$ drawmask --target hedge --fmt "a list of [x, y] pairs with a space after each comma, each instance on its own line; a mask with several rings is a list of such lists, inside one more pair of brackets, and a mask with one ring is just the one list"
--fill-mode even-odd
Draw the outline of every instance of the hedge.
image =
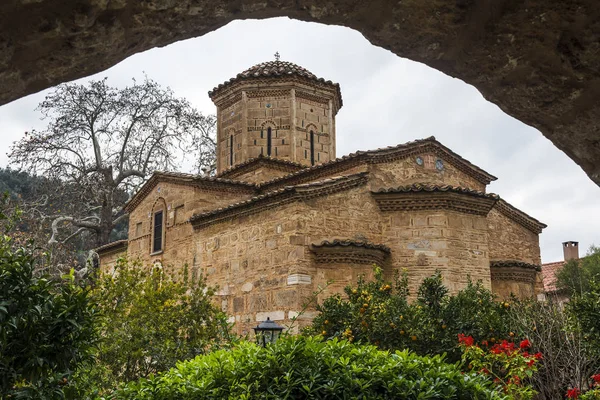
[[277, 343], [264, 349], [250, 342], [242, 342], [231, 350], [220, 350], [179, 364], [167, 373], [133, 382], [115, 392], [113, 399], [153, 399], [157, 400], [178, 399], [367, 399], [505, 399], [486, 377], [472, 373], [461, 373], [460, 364], [447, 364], [442, 356], [421, 357], [407, 351], [390, 352], [379, 350], [371, 345], [354, 344], [344, 340], [322, 341], [316, 338], [298, 336], [281, 338]]

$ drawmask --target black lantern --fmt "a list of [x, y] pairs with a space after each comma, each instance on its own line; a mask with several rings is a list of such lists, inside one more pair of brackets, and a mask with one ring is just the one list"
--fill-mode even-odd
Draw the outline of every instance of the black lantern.
[[262, 322], [257, 326], [253, 328], [255, 332], [256, 339], [258, 344], [264, 347], [268, 344], [273, 343], [277, 340], [284, 328], [273, 321], [272, 322], [268, 316], [267, 320]]

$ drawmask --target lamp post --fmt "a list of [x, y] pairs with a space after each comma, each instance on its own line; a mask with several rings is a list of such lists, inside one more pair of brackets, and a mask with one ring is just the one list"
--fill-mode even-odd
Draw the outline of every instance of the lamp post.
[[277, 340], [284, 328], [273, 321], [270, 320], [270, 317], [267, 317], [267, 320], [262, 322], [254, 328], [257, 343], [263, 347], [270, 343], [273, 343]]

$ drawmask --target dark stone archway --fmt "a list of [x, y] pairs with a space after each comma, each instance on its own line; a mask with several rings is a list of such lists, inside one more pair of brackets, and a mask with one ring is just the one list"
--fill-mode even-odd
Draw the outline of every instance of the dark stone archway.
[[593, 181], [600, 185], [600, 9], [596, 0], [372, 0], [368, 1], [346, 0], [329, 1], [305, 0], [79, 0], [60, 1], [39, 0], [3, 0], [0, 4], [0, 104], [63, 82], [101, 71], [137, 52], [205, 34], [235, 19], [287, 16], [301, 20], [341, 25], [356, 29], [375, 45], [388, 49], [400, 56], [421, 62], [475, 86], [490, 101], [512, 116], [538, 129], [586, 171]]

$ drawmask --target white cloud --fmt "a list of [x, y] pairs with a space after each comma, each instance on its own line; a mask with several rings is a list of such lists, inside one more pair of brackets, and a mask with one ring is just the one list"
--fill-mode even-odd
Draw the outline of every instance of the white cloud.
[[[372, 45], [358, 32], [345, 28], [276, 18], [262, 21], [235, 21], [220, 29], [204, 36], [133, 56], [110, 69], [82, 81], [108, 76], [111, 85], [122, 86], [130, 83], [132, 77], [143, 78], [143, 72], [163, 85], [170, 86], [178, 96], [185, 97], [205, 113], [214, 113], [214, 107], [206, 94], [212, 88], [254, 64], [273, 59], [274, 52], [279, 51], [283, 60], [295, 62], [319, 76], [341, 83], [344, 105], [337, 118], [338, 156], [354, 151], [388, 146], [432, 135], [461, 155], [499, 178], [488, 189], [550, 226], [540, 235], [543, 262], [562, 260], [561, 241], [579, 240], [583, 251], [593, 243], [600, 244], [600, 235], [595, 227], [600, 226], [600, 189], [563, 153], [556, 148], [536, 130], [503, 113], [498, 107], [486, 101], [475, 88], [418, 63], [399, 58], [390, 52]], [[45, 96], [42, 92], [0, 107], [0, 130], [1, 138], [0, 165], [7, 165], [5, 154], [11, 142], [20, 138], [24, 131], [45, 126], [33, 109]]]

